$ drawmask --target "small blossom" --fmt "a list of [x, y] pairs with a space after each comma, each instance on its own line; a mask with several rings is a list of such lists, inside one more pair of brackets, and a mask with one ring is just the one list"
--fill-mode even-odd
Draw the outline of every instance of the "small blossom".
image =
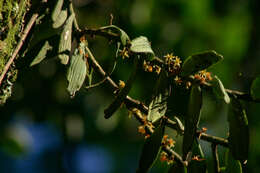
[[181, 78], [177, 76], [174, 78], [175, 83], [180, 85], [182, 82]]
[[150, 64], [148, 67], [148, 72], [152, 72], [153, 70], [153, 68]]
[[145, 134], [145, 139], [149, 138], [151, 135], [149, 134]]
[[121, 80], [119, 80], [119, 89], [123, 89], [125, 86], [125, 82]]
[[126, 47], [124, 47], [123, 50], [120, 51], [120, 54], [124, 60], [125, 57], [129, 58], [129, 56], [128, 51]]
[[195, 161], [201, 161], [206, 159], [202, 158], [199, 158], [198, 154], [197, 156], [195, 156], [191, 159]]
[[138, 132], [142, 134], [146, 134], [146, 131], [144, 126], [139, 126], [138, 128]]
[[161, 66], [160, 68], [157, 64], [155, 67], [155, 72], [159, 75], [161, 71]]
[[191, 82], [189, 81], [187, 82], [186, 83], [186, 89], [189, 89], [191, 86]]

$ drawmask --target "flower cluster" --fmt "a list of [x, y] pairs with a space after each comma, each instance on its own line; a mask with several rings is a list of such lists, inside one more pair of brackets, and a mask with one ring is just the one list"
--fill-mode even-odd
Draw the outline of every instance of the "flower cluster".
[[161, 71], [161, 67], [157, 65], [153, 65], [149, 62], [146, 62], [144, 59], [143, 67], [145, 71], [150, 72], [154, 72], [158, 74], [159, 75]]
[[143, 124], [138, 127], [138, 132], [145, 136], [145, 139], [149, 138], [151, 134], [152, 133], [153, 133], [154, 126], [153, 125], [150, 121], [147, 120], [147, 116], [142, 114], [142, 113], [139, 109], [135, 108], [133, 108], [129, 113], [130, 117], [133, 113], [141, 122]]
[[165, 61], [168, 67], [168, 70], [170, 74], [175, 75], [179, 74], [181, 68], [181, 64], [182, 62], [178, 56], [174, 56], [171, 52], [171, 54], [168, 54], [163, 57], [165, 57]]
[[208, 81], [211, 81], [212, 80], [211, 73], [206, 71], [207, 70], [203, 70], [201, 71], [200, 71], [196, 74], [194, 75], [194, 79], [201, 82], [200, 83], [200, 84], [204, 84]]
[[149, 138], [151, 134], [149, 133], [148, 129], [154, 129], [154, 128], [153, 124], [149, 121], [147, 120], [147, 116], [143, 116], [142, 122], [144, 123], [138, 127], [138, 132], [145, 136], [145, 139]]
[[[175, 141], [171, 138], [168, 137], [168, 135], [164, 135], [163, 138], [162, 142], [162, 146], [165, 147], [173, 148], [175, 144]], [[164, 161], [168, 162], [166, 163], [169, 164], [173, 163], [174, 159], [173, 155], [168, 155], [166, 152], [162, 151], [161, 154], [160, 159], [163, 163]]]

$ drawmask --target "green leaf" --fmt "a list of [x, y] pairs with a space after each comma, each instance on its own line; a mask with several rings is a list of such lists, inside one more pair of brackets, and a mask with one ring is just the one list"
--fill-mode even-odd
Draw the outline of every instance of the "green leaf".
[[81, 42], [79, 48], [76, 48], [74, 54], [72, 55], [70, 65], [68, 69], [67, 78], [69, 84], [67, 89], [71, 96], [73, 97], [77, 91], [81, 88], [84, 82], [86, 76], [87, 70], [86, 62], [85, 59], [84, 54], [85, 56], [85, 51], [84, 49], [86, 45], [84, 42]]
[[52, 13], [52, 21], [55, 22], [56, 21], [58, 17], [61, 12], [64, 1], [65, 0], [58, 0], [56, 4]]
[[193, 55], [188, 57], [184, 62], [182, 67], [181, 76], [187, 76], [197, 72], [201, 70], [207, 69], [208, 68], [215, 64], [223, 59], [223, 56], [215, 52], [214, 50], [209, 50], [211, 51], [207, 51], [199, 53]]
[[164, 116], [167, 110], [167, 101], [169, 94], [169, 88], [167, 75], [165, 71], [161, 71], [160, 75], [155, 88], [156, 91], [154, 92], [155, 94], [152, 99], [152, 100], [149, 105], [147, 119], [153, 123], [159, 119], [163, 116]]
[[62, 10], [55, 21], [53, 22], [52, 27], [54, 28], [58, 28], [62, 26], [65, 22], [67, 18], [68, 14], [67, 9], [63, 10]]
[[173, 163], [171, 167], [169, 168], [168, 173], [187, 173], [187, 168], [183, 166], [184, 165], [178, 162], [174, 162], [176, 163]]
[[258, 76], [253, 82], [251, 86], [251, 90], [249, 91], [251, 91], [251, 95], [253, 99], [257, 99], [260, 100], [260, 76]]
[[214, 76], [214, 77], [212, 81], [212, 85], [213, 91], [217, 98], [222, 99], [226, 102], [225, 103], [229, 104], [230, 103], [230, 99], [229, 95], [226, 92], [224, 86], [221, 81], [217, 76]]
[[187, 115], [185, 117], [185, 127], [184, 131], [183, 144], [182, 148], [183, 150], [183, 155], [185, 159], [187, 155], [192, 148], [194, 140], [196, 136], [196, 132], [199, 121], [201, 111], [202, 103], [202, 94], [201, 89], [199, 85], [193, 85], [191, 89], [190, 97], [189, 102]]
[[188, 166], [188, 169], [187, 167], [188, 172], [197, 173], [206, 173], [207, 171], [207, 164], [205, 158], [204, 159], [204, 154], [198, 141], [199, 140], [194, 140], [193, 146], [192, 149], [192, 155], [194, 156], [198, 156], [200, 160], [191, 160]]
[[245, 110], [242, 106], [239, 100], [235, 98], [231, 98], [231, 107], [228, 114], [229, 130], [229, 140], [230, 148], [234, 158], [241, 161], [243, 163], [248, 159], [249, 141], [249, 133], [248, 122]]
[[134, 68], [129, 78], [126, 83], [125, 87], [124, 88], [120, 90], [119, 94], [118, 94], [113, 102], [106, 108], [104, 112], [105, 116], [106, 119], [110, 118], [122, 104], [126, 97], [130, 91], [132, 87], [133, 82], [135, 81], [138, 69], [139, 63], [140, 63], [138, 58], [135, 58], [134, 61]]
[[38, 54], [31, 63], [30, 66], [33, 66], [39, 63], [46, 58], [46, 56], [47, 52], [53, 49], [53, 47], [48, 43], [50, 42], [46, 41], [45, 42]]
[[139, 162], [139, 166], [136, 172], [139, 173], [145, 173], [149, 171], [149, 170], [155, 162], [157, 157], [159, 153], [161, 148], [161, 144], [164, 133], [164, 128], [165, 130], [164, 123], [161, 123], [155, 130], [153, 134], [148, 138], [146, 139], [144, 144]]
[[149, 55], [150, 58], [148, 59], [152, 60], [154, 57], [154, 53], [151, 47], [151, 45], [147, 38], [143, 36], [139, 36], [141, 37], [138, 37], [133, 40], [132, 39], [130, 50], [135, 53], [143, 53]]
[[242, 166], [239, 160], [235, 160], [231, 152], [230, 151], [229, 149], [226, 153], [225, 162], [226, 162], [226, 166], [225, 173], [242, 173]]
[[69, 54], [71, 50], [72, 36], [72, 26], [74, 18], [74, 17], [73, 13], [67, 20], [65, 24], [62, 32], [60, 37], [59, 50], [59, 56], [58, 56], [61, 61], [61, 63], [66, 65], [68, 63], [69, 59]]
[[101, 29], [114, 29], [121, 34], [120, 35], [121, 42], [123, 45], [124, 46], [128, 43], [130, 42], [130, 38], [129, 37], [126, 33], [125, 31], [124, 31], [120, 28], [114, 25], [111, 25], [103, 27], [99, 28]]

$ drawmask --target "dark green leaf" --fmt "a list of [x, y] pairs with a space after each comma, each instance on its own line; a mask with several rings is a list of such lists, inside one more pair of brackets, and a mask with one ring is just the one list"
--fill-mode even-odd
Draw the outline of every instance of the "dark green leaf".
[[147, 139], [145, 141], [141, 155], [139, 162], [139, 166], [136, 172], [139, 173], [145, 173], [149, 171], [153, 164], [156, 160], [158, 154], [159, 154], [161, 146], [162, 138], [164, 134], [164, 130], [165, 128], [163, 123], [157, 127], [152, 135]]
[[[85, 46], [86, 46], [84, 42], [80, 42], [80, 47], [75, 49], [75, 51], [71, 58], [70, 66], [69, 66], [67, 75], [67, 79], [69, 83], [67, 90], [68, 90], [71, 96], [74, 96], [76, 91], [77, 91], [80, 89], [84, 82], [86, 76], [87, 70], [86, 62], [85, 59], [84, 54], [85, 56], [85, 49], [84, 51]], [[80, 48], [81, 50], [81, 51], [79, 50]]]
[[181, 76], [187, 76], [197, 72], [201, 70], [202, 70], [206, 69], [215, 64], [223, 59], [223, 56], [217, 53], [213, 50], [209, 50], [211, 51], [207, 51], [199, 53], [193, 55], [188, 57], [184, 62], [182, 67]]
[[199, 121], [202, 104], [202, 94], [201, 89], [199, 85], [193, 85], [191, 89], [190, 97], [189, 102], [187, 115], [185, 117], [185, 125], [183, 141], [183, 155], [185, 159], [188, 153], [192, 148], [194, 140], [196, 136], [196, 132]]
[[154, 57], [154, 53], [151, 47], [151, 45], [147, 38], [143, 36], [139, 36], [141, 37], [138, 37], [133, 40], [132, 39], [130, 50], [135, 53], [141, 53], [148, 54], [150, 56], [150, 60], [152, 60]]
[[169, 88], [167, 75], [165, 71], [162, 71], [160, 74], [159, 78], [156, 85], [155, 92], [154, 92], [155, 94], [152, 99], [152, 100], [149, 105], [147, 119], [153, 123], [154, 122], [161, 118], [163, 116], [164, 116], [167, 110], [167, 99], [169, 95]]
[[226, 92], [224, 86], [221, 81], [216, 75], [213, 79], [212, 84], [213, 91], [217, 98], [222, 99], [226, 102], [225, 103], [229, 104], [230, 102], [230, 98], [228, 94]]
[[241, 164], [239, 160], [235, 160], [231, 152], [230, 151], [229, 149], [226, 154], [226, 160], [225, 158], [226, 166], [225, 173], [242, 173], [242, 168]]
[[174, 162], [170, 168], [169, 167], [168, 173], [187, 173], [187, 168], [183, 166], [183, 164], [176, 162], [175, 163]]
[[56, 21], [58, 17], [61, 12], [64, 1], [65, 0], [57, 0], [57, 2], [55, 6], [53, 11], [52, 12], [52, 21], [55, 22]]
[[106, 119], [111, 117], [122, 104], [126, 97], [130, 91], [132, 87], [132, 85], [135, 80], [138, 69], [139, 63], [139, 59], [137, 58], [135, 58], [134, 62], [135, 60], [134, 68], [128, 80], [127, 81], [125, 86], [119, 93], [116, 97], [114, 101], [110, 104], [108, 108], [105, 109], [104, 114], [105, 112], [105, 117]]
[[253, 98], [254, 99], [259, 99], [260, 101], [260, 76], [258, 76], [253, 82], [251, 86], [251, 95]]
[[63, 10], [62, 10], [55, 21], [53, 22], [52, 27], [54, 28], [58, 28], [62, 26], [65, 22], [67, 18], [68, 14], [67, 9]]
[[130, 40], [129, 36], [126, 34], [127, 33], [118, 27], [114, 25], [108, 25], [110, 26], [106, 26], [99, 29], [116, 29], [120, 34], [121, 43], [123, 44], [124, 47], [128, 42], [129, 44]]
[[71, 50], [72, 36], [72, 26], [74, 18], [74, 17], [73, 13], [67, 20], [64, 26], [63, 30], [61, 34], [59, 46], [59, 57], [61, 61], [62, 64], [67, 64], [69, 60], [69, 54]]
[[231, 108], [228, 115], [229, 129], [229, 136], [230, 148], [233, 155], [235, 159], [240, 160], [242, 163], [248, 159], [249, 141], [249, 133], [248, 122], [245, 110], [242, 106], [239, 100], [235, 98], [231, 98]]
[[43, 60], [45, 59], [46, 55], [49, 50], [52, 50], [53, 47], [50, 45], [49, 46], [49, 42], [47, 41], [46, 41], [45, 42], [38, 54], [31, 63], [30, 66], [31, 66], [35, 65], [39, 63]]
[[195, 173], [206, 173], [207, 171], [207, 164], [205, 159], [204, 156], [203, 152], [199, 143], [198, 144], [198, 140], [194, 140], [194, 141], [192, 149], [192, 156], [198, 156], [200, 160], [191, 160], [188, 166], [188, 169], [187, 167], [188, 172]]

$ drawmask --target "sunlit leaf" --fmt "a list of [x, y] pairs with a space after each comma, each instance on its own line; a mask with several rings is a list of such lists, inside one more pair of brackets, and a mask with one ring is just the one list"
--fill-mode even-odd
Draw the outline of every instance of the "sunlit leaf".
[[201, 70], [207, 69], [208, 68], [215, 64], [223, 59], [223, 56], [215, 52], [214, 50], [209, 50], [211, 51], [207, 51], [199, 53], [193, 55], [188, 57], [184, 62], [182, 67], [181, 76], [187, 76], [197, 72]]
[[249, 141], [249, 132], [247, 116], [245, 110], [242, 106], [239, 100], [235, 98], [231, 98], [231, 106], [230, 110], [228, 114], [229, 130], [229, 136], [230, 148], [234, 158], [243, 162], [247, 160], [248, 159]]
[[153, 164], [156, 160], [158, 154], [159, 154], [161, 146], [162, 138], [164, 134], [164, 124], [162, 123], [157, 127], [152, 135], [147, 139], [146, 139], [144, 144], [139, 162], [139, 166], [136, 172], [139, 173], [145, 173], [149, 171]]
[[202, 103], [202, 94], [201, 89], [199, 85], [194, 85], [191, 90], [189, 102], [187, 115], [185, 115], [185, 125], [183, 141], [183, 147], [182, 145], [183, 153], [184, 157], [186, 157], [188, 153], [192, 148], [194, 140], [196, 136], [196, 132], [199, 121], [201, 111]]
[[105, 112], [105, 117], [106, 119], [111, 117], [122, 104], [126, 97], [130, 91], [132, 87], [133, 82], [135, 81], [138, 69], [139, 59], [137, 58], [135, 58], [134, 68], [129, 78], [126, 83], [125, 87], [124, 88], [120, 90], [119, 94], [118, 94], [113, 102], [105, 109], [104, 114]]
[[69, 84], [67, 89], [71, 96], [74, 96], [76, 91], [77, 92], [80, 89], [84, 82], [86, 76], [87, 70], [86, 62], [85, 60], [84, 53], [84, 49], [85, 45], [82, 41], [80, 44], [80, 47], [75, 49], [75, 51], [71, 58], [70, 65], [68, 69], [67, 78]]
[[53, 47], [50, 45], [48, 41], [45, 41], [45, 42], [38, 54], [31, 63], [30, 66], [33, 66], [39, 63], [43, 60], [44, 60], [48, 51], [52, 50]]
[[226, 102], [225, 103], [229, 104], [230, 102], [230, 98], [226, 91], [225, 90], [224, 86], [221, 81], [217, 76], [215, 76], [212, 81], [212, 87], [213, 91], [217, 98], [222, 99]]
[[174, 162], [176, 163], [173, 163], [171, 167], [169, 168], [168, 173], [187, 173], [187, 168], [183, 166], [184, 165], [178, 162]]
[[204, 157], [204, 154], [200, 145], [198, 142], [198, 140], [194, 140], [193, 146], [192, 149], [192, 157], [197, 157], [198, 159], [199, 160], [193, 159], [191, 160], [189, 164], [187, 170], [189, 171], [187, 172], [196, 173], [206, 173], [207, 171], [207, 165], [206, 161]]
[[55, 21], [53, 22], [52, 27], [54, 28], [58, 28], [62, 26], [65, 22], [67, 18], [68, 14], [67, 9], [63, 10], [62, 10]]
[[147, 119], [152, 122], [154, 122], [161, 118], [163, 116], [164, 116], [167, 110], [167, 99], [169, 95], [169, 88], [167, 75], [165, 71], [162, 71], [160, 74], [159, 78], [156, 85], [155, 92], [154, 92], [155, 94], [152, 99], [152, 100], [149, 105]]
[[251, 86], [251, 96], [255, 99], [259, 99], [260, 101], [260, 76], [258, 76], [253, 82]]
[[226, 166], [225, 173], [242, 173], [242, 166], [239, 160], [235, 160], [230, 150], [228, 150], [225, 157]]
[[117, 30], [120, 34], [121, 43], [125, 46], [126, 44], [130, 42], [130, 38], [129, 37], [126, 33], [125, 31], [124, 31], [120, 28], [114, 25], [110, 25], [108, 26], [102, 27], [99, 29], [113, 29]]
[[141, 37], [138, 37], [132, 40], [130, 50], [133, 52], [138, 53], [142, 53], [147, 54], [151, 57], [148, 58], [152, 60], [154, 57], [154, 53], [151, 47], [151, 45], [147, 38], [143, 36], [139, 36]]
[[60, 37], [59, 50], [59, 56], [58, 56], [60, 59], [62, 64], [67, 64], [69, 60], [69, 54], [71, 50], [72, 36], [72, 26], [74, 18], [74, 17], [73, 13], [67, 20], [64, 27]]
[[52, 21], [56, 21], [58, 17], [61, 12], [64, 1], [65, 0], [57, 0], [57, 2], [55, 6], [53, 11], [52, 12]]

